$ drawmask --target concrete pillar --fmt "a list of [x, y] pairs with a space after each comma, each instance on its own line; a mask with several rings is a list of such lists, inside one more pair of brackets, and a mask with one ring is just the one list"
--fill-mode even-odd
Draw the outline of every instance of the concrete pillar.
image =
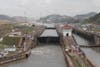
[[94, 38], [95, 42], [95, 44], [98, 45], [100, 45], [100, 37], [96, 36], [94, 36], [95, 40]]

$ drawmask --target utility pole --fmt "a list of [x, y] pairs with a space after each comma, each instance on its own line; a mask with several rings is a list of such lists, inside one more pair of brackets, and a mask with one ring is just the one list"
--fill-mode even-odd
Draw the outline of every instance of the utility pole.
[[27, 23], [27, 21], [26, 12], [24, 10], [24, 15], [25, 23]]

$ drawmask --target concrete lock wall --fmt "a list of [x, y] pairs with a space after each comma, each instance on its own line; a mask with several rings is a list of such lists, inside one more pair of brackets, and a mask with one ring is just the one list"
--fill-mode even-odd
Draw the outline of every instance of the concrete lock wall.
[[41, 43], [60, 43], [60, 37], [41, 37], [37, 38], [38, 42]]
[[100, 37], [96, 36], [94, 36], [95, 41], [96, 45], [100, 45]]
[[74, 29], [72, 32], [75, 34], [76, 34], [88, 40], [89, 41], [94, 43], [95, 41], [94, 35], [89, 33], [77, 30]]

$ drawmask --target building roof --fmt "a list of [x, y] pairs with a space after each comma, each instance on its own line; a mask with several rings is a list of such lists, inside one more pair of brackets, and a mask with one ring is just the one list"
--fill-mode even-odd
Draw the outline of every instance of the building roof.
[[69, 25], [64, 25], [63, 28], [67, 29], [71, 29], [73, 27]]

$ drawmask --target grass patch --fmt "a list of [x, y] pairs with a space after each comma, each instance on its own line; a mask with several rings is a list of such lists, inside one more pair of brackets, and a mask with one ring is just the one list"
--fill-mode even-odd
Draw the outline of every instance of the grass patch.
[[100, 32], [100, 29], [94, 29], [96, 30], [91, 30], [95, 32]]
[[21, 25], [23, 26], [17, 26], [15, 27], [19, 29], [24, 33], [29, 33], [33, 31], [34, 29], [34, 27], [32, 27]]
[[32, 27], [29, 27], [25, 28], [22, 30], [24, 33], [28, 33], [33, 31], [33, 28]]
[[78, 67], [82, 67], [82, 66], [78, 60], [76, 60], [76, 63], [80, 66]]
[[11, 46], [15, 45], [17, 47], [20, 40], [20, 38], [18, 37], [11, 37], [8, 36], [4, 37], [2, 42], [1, 43], [5, 45]]
[[77, 57], [75, 55], [74, 57], [75, 63], [79, 66], [77, 67], [82, 67], [82, 66]]
[[10, 32], [12, 32], [10, 31], [14, 28], [12, 24], [2, 24], [4, 25], [0, 25], [0, 37], [1, 37]]
[[9, 47], [7, 45], [1, 44], [0, 45], [0, 49], [3, 49]]

